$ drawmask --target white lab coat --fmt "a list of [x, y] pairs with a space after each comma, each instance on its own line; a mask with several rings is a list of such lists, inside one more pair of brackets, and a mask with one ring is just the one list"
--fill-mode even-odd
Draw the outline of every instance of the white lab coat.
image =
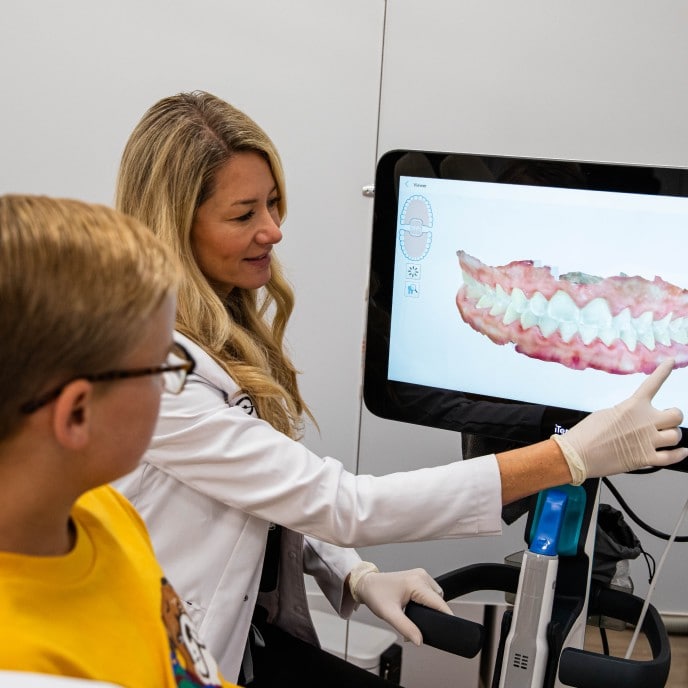
[[159, 420], [149, 449], [138, 469], [116, 483], [145, 519], [161, 564], [181, 598], [185, 600], [200, 632], [227, 679], [236, 681], [256, 601], [269, 523], [284, 525], [280, 563], [279, 595], [266, 602], [277, 624], [305, 640], [316, 641], [306, 602], [303, 571], [313, 575], [336, 611], [346, 618], [354, 610], [348, 596], [343, 595], [343, 580], [360, 557], [348, 547], [501, 533], [501, 482], [494, 455], [436, 467], [378, 477], [350, 474], [336, 459], [318, 457], [298, 442], [293, 441], [256, 416], [250, 400], [216, 362], [188, 338], [176, 332], [175, 339], [190, 351], [197, 365], [180, 395], [164, 394]]

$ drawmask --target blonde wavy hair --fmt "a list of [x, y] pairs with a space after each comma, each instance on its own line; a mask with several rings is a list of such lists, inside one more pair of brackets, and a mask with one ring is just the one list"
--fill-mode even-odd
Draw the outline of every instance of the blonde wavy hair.
[[176, 290], [180, 277], [179, 265], [171, 252], [141, 223], [110, 208], [74, 200], [24, 195], [4, 195], [0, 200], [0, 440], [8, 437], [19, 425], [21, 406], [35, 398], [48, 387], [75, 376], [93, 374], [114, 368], [135, 346], [146, 323], [167, 295]]
[[278, 430], [295, 439], [302, 435], [304, 413], [313, 418], [298, 389], [297, 371], [284, 350], [285, 329], [294, 307], [294, 295], [273, 252], [270, 281], [260, 291], [235, 288], [225, 297], [220, 296], [199, 268], [191, 244], [191, 232], [196, 210], [214, 191], [216, 173], [237, 153], [248, 151], [260, 153], [269, 164], [280, 198], [278, 209], [282, 220], [286, 213], [286, 192], [282, 164], [274, 145], [265, 132], [243, 112], [210, 93], [195, 91], [164, 98], [148, 109], [130, 136], [123, 153], [117, 182], [116, 208], [142, 221], [171, 248], [181, 261], [184, 273], [178, 299], [177, 329], [207, 351], [228, 373], [242, 390], [251, 397], [259, 415]]

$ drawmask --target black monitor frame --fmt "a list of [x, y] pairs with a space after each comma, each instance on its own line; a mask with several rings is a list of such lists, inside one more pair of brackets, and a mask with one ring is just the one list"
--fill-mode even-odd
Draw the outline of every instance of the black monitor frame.
[[[376, 172], [363, 393], [365, 405], [374, 415], [387, 419], [526, 443], [535, 442], [567, 429], [587, 415], [585, 411], [447, 389], [391, 380], [387, 377], [392, 306], [392, 283], [399, 217], [399, 181], [401, 176], [428, 177], [469, 181], [538, 185], [556, 188], [576, 188], [627, 193], [688, 197], [688, 169], [622, 164], [410, 150], [394, 150], [386, 153], [379, 160]], [[682, 444], [688, 447], [688, 434], [684, 430]], [[682, 462], [678, 469], [688, 471], [688, 463]]]

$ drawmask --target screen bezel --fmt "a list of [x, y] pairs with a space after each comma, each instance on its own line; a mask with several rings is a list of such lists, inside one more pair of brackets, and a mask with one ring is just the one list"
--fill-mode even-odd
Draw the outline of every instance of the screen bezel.
[[[528, 403], [517, 400], [443, 389], [387, 379], [394, 265], [398, 224], [398, 193], [400, 176], [409, 176], [500, 183], [514, 183], [497, 179], [501, 170], [521, 165], [539, 168], [540, 179], [534, 183], [551, 187], [571, 188], [565, 169], [572, 164], [585, 176], [585, 188], [602, 191], [677, 196], [688, 196], [688, 170], [679, 168], [507, 156], [499, 156], [400, 149], [387, 152], [380, 158], [376, 169], [364, 373], [363, 400], [369, 411], [380, 418], [481, 435], [498, 439], [527, 443], [539, 441], [567, 429], [588, 414], [574, 409]], [[684, 429], [681, 444], [688, 447], [688, 432]], [[682, 461], [680, 470], [688, 470]], [[451, 158], [452, 165], [442, 164]]]

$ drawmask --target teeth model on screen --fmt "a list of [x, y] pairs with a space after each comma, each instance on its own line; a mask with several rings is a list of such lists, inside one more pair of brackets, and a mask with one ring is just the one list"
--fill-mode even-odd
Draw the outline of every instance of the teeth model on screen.
[[463, 321], [498, 345], [513, 343], [517, 352], [536, 359], [555, 362], [576, 370], [592, 368], [616, 374], [651, 373], [666, 357], [676, 358], [675, 368], [688, 365], [688, 291], [656, 277], [651, 281], [639, 276], [615, 276], [604, 278], [578, 273], [567, 273], [556, 278], [548, 266], [537, 267], [532, 260], [513, 261], [503, 266], [488, 266], [461, 250], [457, 252], [464, 282], [455, 297]]

